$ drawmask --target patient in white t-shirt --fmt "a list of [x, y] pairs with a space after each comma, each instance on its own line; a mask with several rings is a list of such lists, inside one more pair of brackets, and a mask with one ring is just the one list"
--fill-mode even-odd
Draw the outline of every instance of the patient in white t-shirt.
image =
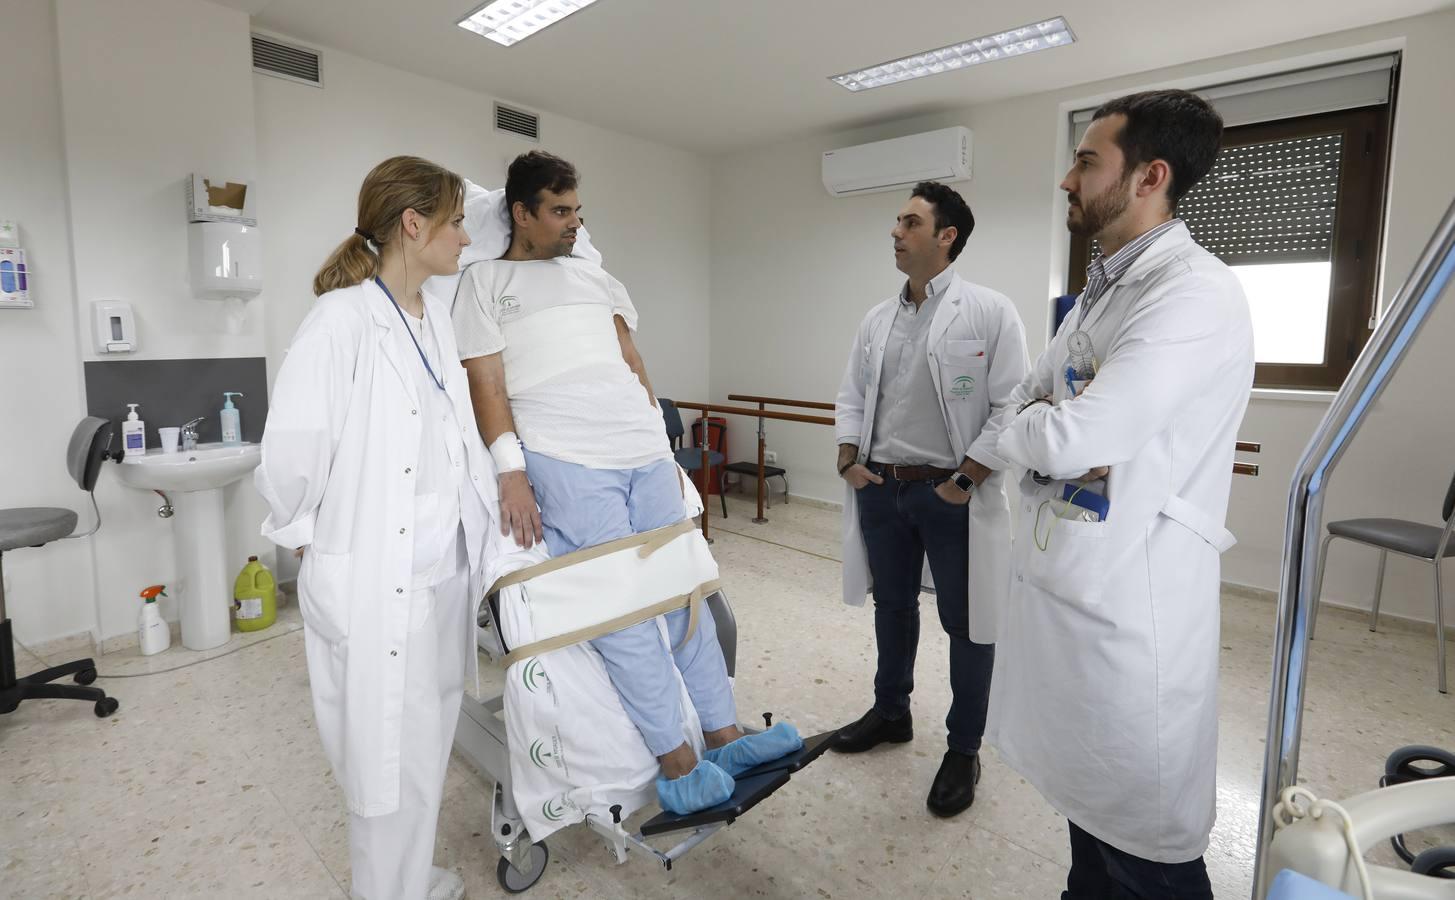
[[[643, 362], [632, 340], [638, 315], [623, 285], [594, 262], [571, 256], [581, 222], [575, 167], [551, 154], [535, 151], [518, 157], [510, 167], [504, 198], [513, 230], [505, 257], [473, 264], [462, 274], [452, 310], [459, 352], [468, 373], [477, 425], [499, 468], [501, 522], [523, 548], [544, 540], [553, 557], [675, 523], [683, 519], [682, 484]], [[688, 637], [688, 610], [667, 614], [668, 645], [654, 619], [593, 640], [627, 713], [662, 766], [657, 795], [664, 808], [685, 815], [729, 800], [737, 774], [798, 749], [802, 741], [793, 725], [781, 722], [764, 733], [746, 736], [739, 730], [730, 682], [710, 611], [701, 607], [697, 629]], [[680, 672], [702, 725], [707, 752], [701, 761], [685, 740], [672, 667]]]

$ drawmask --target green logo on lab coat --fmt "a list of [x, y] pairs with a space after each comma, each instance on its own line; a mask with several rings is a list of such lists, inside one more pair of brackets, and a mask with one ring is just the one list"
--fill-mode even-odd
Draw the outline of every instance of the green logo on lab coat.
[[950, 392], [953, 396], [960, 397], [967, 396], [974, 393], [975, 389], [975, 379], [971, 376], [963, 375], [955, 378], [952, 382]]

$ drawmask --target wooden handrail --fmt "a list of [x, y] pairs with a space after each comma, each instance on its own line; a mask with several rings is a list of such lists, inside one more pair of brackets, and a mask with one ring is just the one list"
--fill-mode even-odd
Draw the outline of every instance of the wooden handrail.
[[[769, 411], [762, 408], [763, 399], [758, 409], [679, 401], [674, 402], [679, 409], [690, 409], [702, 412], [704, 419], [714, 413], [748, 416], [759, 419], [758, 488], [758, 514], [755, 522], [766, 522], [763, 512], [765, 483], [764, 473], [765, 440], [760, 421], [766, 419], [835, 426], [835, 419], [830, 417]], [[710, 504], [708, 450], [710, 441], [708, 429], [704, 427], [701, 446], [701, 467], [702, 477], [701, 492], [703, 500], [702, 529], [705, 538], [709, 535]], [[825, 404], [825, 408], [832, 409], [832, 404]], [[730, 399], [744, 399], [735, 395]]]
[[729, 394], [727, 399], [733, 401], [777, 405], [833, 411], [837, 407], [832, 403], [817, 401], [805, 401], [749, 395]]
[[756, 418], [763, 418], [812, 424], [835, 425], [835, 419], [831, 417], [772, 411], [722, 405], [674, 401], [679, 408], [734, 415], [740, 415]]
[[[804, 401], [740, 394], [729, 394], [727, 398], [731, 401], [758, 403], [758, 409], [681, 401], [676, 401], [677, 408], [701, 411], [704, 418], [714, 413], [752, 417], [759, 420], [758, 448], [757, 515], [755, 522], [766, 522], [764, 515], [765, 469], [765, 436], [762, 429], [762, 420], [766, 419], [832, 426], [837, 423], [832, 417], [773, 411], [764, 408], [765, 404], [771, 404], [823, 410], [835, 410], [835, 404], [817, 401]], [[704, 505], [702, 528], [705, 537], [709, 532], [708, 502], [710, 495], [708, 480], [708, 454], [709, 436], [704, 430], [701, 461], [702, 481], [701, 489]], [[1232, 465], [1234, 474], [1257, 477], [1260, 470], [1259, 464], [1236, 462]], [[1261, 453], [1261, 442], [1236, 441], [1236, 452]]]

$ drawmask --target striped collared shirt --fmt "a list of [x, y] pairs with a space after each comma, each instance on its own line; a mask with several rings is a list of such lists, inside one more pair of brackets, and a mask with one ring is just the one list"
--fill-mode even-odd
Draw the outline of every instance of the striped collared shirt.
[[1081, 298], [1081, 314], [1083, 318], [1107, 290], [1120, 279], [1150, 245], [1166, 232], [1182, 222], [1179, 218], [1174, 218], [1149, 230], [1131, 241], [1109, 257], [1104, 257], [1099, 254], [1093, 258], [1087, 268], [1087, 283]]

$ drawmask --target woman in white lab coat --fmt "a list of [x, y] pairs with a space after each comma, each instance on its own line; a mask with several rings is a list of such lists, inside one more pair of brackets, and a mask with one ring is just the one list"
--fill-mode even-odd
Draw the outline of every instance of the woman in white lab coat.
[[262, 534], [283, 547], [305, 548], [298, 583], [311, 688], [321, 740], [349, 808], [353, 896], [374, 900], [428, 900], [462, 896], [460, 876], [431, 866], [438, 811], [467, 668], [474, 662], [474, 625], [496, 498], [494, 468], [475, 428], [466, 378], [460, 367], [448, 309], [418, 290], [427, 277], [454, 273], [468, 238], [462, 226], [463, 182], [458, 176], [420, 158], [394, 157], [374, 167], [361, 186], [355, 233], [337, 248], [314, 279], [318, 300], [299, 328], [276, 380], [255, 483], [271, 509]]

